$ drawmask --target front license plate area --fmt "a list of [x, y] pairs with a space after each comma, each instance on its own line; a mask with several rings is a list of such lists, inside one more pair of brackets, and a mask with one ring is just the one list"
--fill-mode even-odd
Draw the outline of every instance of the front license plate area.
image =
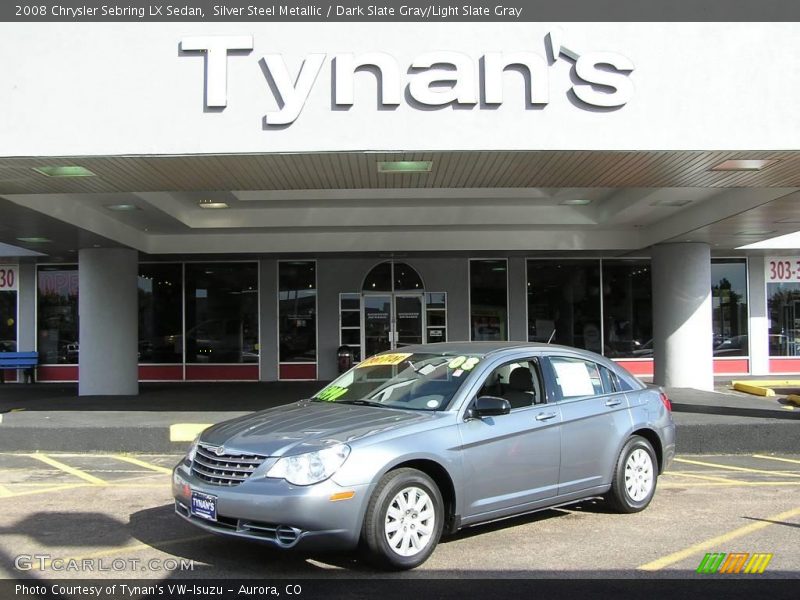
[[215, 496], [192, 490], [190, 509], [192, 515], [211, 521], [217, 521], [217, 497]]

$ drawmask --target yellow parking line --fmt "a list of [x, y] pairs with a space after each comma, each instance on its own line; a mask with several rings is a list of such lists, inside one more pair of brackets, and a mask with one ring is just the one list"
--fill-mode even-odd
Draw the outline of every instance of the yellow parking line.
[[[154, 549], [159, 550], [174, 545], [212, 537], [212, 534], [202, 534], [193, 536], [162, 541], [150, 544], [144, 543], [134, 544], [110, 549], [76, 557], [63, 558], [64, 563], [71, 561], [79, 562], [84, 560], [100, 558], [116, 554], [136, 551], [146, 549]], [[49, 564], [50, 560], [44, 560], [45, 569]]]
[[152, 464], [129, 456], [121, 455], [109, 455], [113, 458], [122, 461], [158, 472], [160, 473], [171, 474], [172, 470], [161, 466]]
[[44, 454], [28, 454], [27, 456], [45, 463], [69, 474], [82, 479], [95, 485], [101, 486], [105, 486], [108, 482], [83, 471], [56, 460]]
[[770, 456], [756, 454], [752, 457], [757, 458], [771, 460], [784, 462], [796, 464], [800, 464], [800, 460], [797, 460], [780, 457]]
[[729, 482], [736, 483], [747, 483], [743, 481], [727, 478], [718, 477], [703, 475], [692, 474], [683, 472], [676, 471], [673, 471], [665, 473], [667, 475], [693, 478], [711, 481], [729, 483]]
[[88, 487], [92, 487], [92, 485], [87, 483], [77, 483], [73, 484], [67, 484], [31, 490], [16, 492], [11, 491], [10, 495], [4, 497], [9, 498], [13, 498], [30, 495], [47, 493], [64, 490]]
[[0, 485], [0, 497], [8, 497], [12, 495], [11, 491], [2, 485]]
[[659, 483], [659, 488], [709, 487], [728, 487], [741, 486], [745, 487], [788, 486], [800, 486], [800, 481], [768, 481], [750, 482], [733, 480], [729, 482], [688, 483], [670, 482]]
[[755, 532], [770, 526], [777, 521], [783, 521], [800, 514], [800, 508], [797, 508], [769, 517], [762, 521], [750, 524], [721, 535], [690, 546], [684, 549], [638, 567], [639, 570], [650, 571], [657, 571], [681, 561], [694, 555], [714, 549], [732, 540]]
[[680, 458], [675, 458], [676, 463], [677, 462], [717, 468], [735, 471], [776, 475], [794, 477], [800, 477], [800, 474], [786, 472], [784, 471], [773, 471], [758, 469], [719, 464]]

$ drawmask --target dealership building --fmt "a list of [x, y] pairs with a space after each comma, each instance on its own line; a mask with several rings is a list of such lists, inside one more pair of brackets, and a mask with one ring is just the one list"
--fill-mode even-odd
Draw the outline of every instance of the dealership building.
[[[795, 99], [800, 97], [796, 23], [102, 23], [2, 24], [0, 35], [0, 352], [37, 351], [39, 381], [78, 381], [80, 394], [136, 394], [142, 381], [328, 380], [345, 364], [343, 345], [354, 359], [410, 344], [462, 340], [515, 340], [558, 343], [600, 352], [632, 372], [665, 385], [711, 389], [714, 376], [800, 374], [800, 252], [792, 235], [800, 226], [800, 126]], [[5, 380], [23, 380], [11, 370]]]

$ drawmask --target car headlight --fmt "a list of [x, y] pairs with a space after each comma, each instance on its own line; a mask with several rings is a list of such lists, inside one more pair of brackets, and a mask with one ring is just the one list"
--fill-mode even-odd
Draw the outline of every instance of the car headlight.
[[317, 451], [288, 457], [280, 458], [267, 472], [266, 477], [283, 479], [292, 484], [301, 486], [314, 484], [325, 480], [332, 476], [342, 465], [350, 454], [350, 447], [344, 443]]
[[200, 435], [198, 435], [191, 444], [184, 461], [187, 465], [191, 465], [195, 457], [196, 452], [200, 437]]

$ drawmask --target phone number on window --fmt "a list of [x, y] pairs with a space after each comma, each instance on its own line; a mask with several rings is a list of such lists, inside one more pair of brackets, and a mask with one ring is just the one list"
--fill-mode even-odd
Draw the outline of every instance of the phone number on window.
[[800, 258], [792, 257], [767, 257], [765, 262], [767, 282], [773, 282], [800, 281]]

